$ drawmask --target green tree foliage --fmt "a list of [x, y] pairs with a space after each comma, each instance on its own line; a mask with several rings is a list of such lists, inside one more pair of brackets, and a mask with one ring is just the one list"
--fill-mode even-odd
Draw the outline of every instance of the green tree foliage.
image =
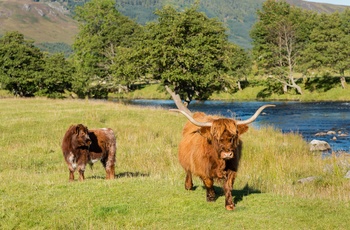
[[340, 49], [339, 55], [342, 57], [340, 61], [336, 64], [335, 68], [338, 70], [341, 75], [344, 75], [345, 70], [350, 70], [350, 20], [350, 8], [348, 8], [340, 15], [341, 19], [341, 28], [344, 36], [340, 39], [341, 48]]
[[74, 53], [71, 46], [65, 43], [60, 43], [62, 42], [57, 43], [53, 43], [43, 42], [45, 43], [40, 43], [34, 44], [43, 52], [47, 52], [51, 54], [60, 53], [64, 53], [64, 56], [67, 58]]
[[[237, 48], [229, 43], [223, 25], [215, 19], [210, 19], [202, 13], [197, 11], [197, 7], [195, 5], [182, 12], [178, 12], [172, 7], [165, 7], [161, 10], [155, 12], [159, 17], [157, 22], [148, 25], [145, 34], [145, 42], [138, 48], [145, 53], [145, 63], [148, 63], [148, 73], [153, 75], [157, 79], [161, 79], [163, 83], [171, 85], [178, 94], [188, 102], [194, 99], [206, 100], [214, 91], [222, 90], [225, 87], [233, 88], [230, 82], [235, 69], [231, 65], [235, 62], [234, 55], [244, 53], [242, 50]], [[244, 64], [235, 63], [237, 66], [243, 66]]]
[[292, 7], [284, 1], [267, 0], [263, 5], [262, 10], [258, 11], [259, 21], [256, 23], [251, 31], [251, 36], [253, 40], [253, 55], [261, 74], [267, 74], [272, 76], [278, 81], [283, 84], [284, 88], [288, 86], [296, 89], [300, 94], [302, 93], [301, 88], [296, 82], [294, 75], [295, 70], [298, 68], [298, 62], [301, 56], [301, 53], [305, 45], [309, 39], [309, 31], [313, 28], [315, 21], [315, 14], [299, 9], [301, 8]]
[[332, 70], [343, 75], [346, 69], [350, 67], [350, 62], [349, 58], [350, 54], [350, 45], [349, 24], [349, 9], [342, 14], [338, 13], [328, 14], [321, 14], [318, 18], [318, 23], [313, 29], [310, 35], [310, 41], [303, 53], [303, 59], [304, 67], [311, 70], [328, 68], [331, 72]]
[[57, 53], [50, 56], [48, 55], [45, 56], [44, 59], [43, 71], [40, 82], [37, 83], [38, 91], [34, 94], [41, 96], [46, 96], [50, 98], [62, 98], [65, 90], [69, 91], [71, 90], [72, 78], [74, 70], [70, 63], [64, 57], [63, 53]]
[[253, 40], [253, 47], [252, 51], [254, 59], [258, 65], [262, 74], [266, 74], [270, 73], [271, 69], [276, 65], [277, 58], [274, 52], [276, 46], [274, 43], [274, 37], [273, 33], [275, 32], [276, 25], [284, 16], [289, 14], [290, 7], [287, 3], [283, 2], [276, 2], [272, 0], [267, 0], [264, 4], [261, 10], [258, 10], [257, 12], [259, 19], [254, 26], [251, 31], [251, 36]]
[[[115, 61], [118, 61], [119, 55], [123, 55], [126, 49], [132, 47], [134, 38], [140, 29], [138, 25], [133, 21], [122, 15], [115, 9], [114, 1], [110, 0], [93, 0], [76, 9], [76, 17], [80, 25], [80, 30], [74, 43], [73, 48], [75, 52], [74, 61], [77, 71], [74, 81], [73, 88], [77, 94], [81, 97], [87, 96], [93, 98], [106, 98], [109, 91], [114, 91], [116, 85], [125, 83], [125, 78], [120, 79], [111, 71], [118, 69], [115, 65]], [[127, 81], [131, 81], [134, 79], [128, 78]]]
[[216, 79], [221, 81], [222, 91], [231, 91], [236, 89], [235, 85], [237, 84], [237, 88], [242, 91], [241, 80], [245, 80], [251, 71], [251, 59], [247, 52], [243, 48], [231, 43], [227, 43], [229, 44], [224, 48], [223, 62], [223, 69], [219, 72], [223, 77]]
[[13, 92], [14, 95], [25, 97], [33, 96], [38, 89], [38, 84], [41, 80], [43, 65], [43, 55], [39, 48], [35, 47], [31, 41], [25, 40], [23, 34], [16, 32], [7, 32], [0, 40], [0, 81], [3, 88]]
[[71, 88], [72, 77], [74, 70], [62, 53], [55, 54], [51, 56], [43, 54], [40, 49], [33, 45], [33, 42], [24, 39], [24, 35], [17, 32], [7, 32], [0, 40], [0, 63], [1, 67], [0, 72], [0, 82], [2, 87], [12, 92], [14, 95], [24, 97], [41, 96], [45, 96], [53, 98], [62, 97], [65, 90], [70, 90]]

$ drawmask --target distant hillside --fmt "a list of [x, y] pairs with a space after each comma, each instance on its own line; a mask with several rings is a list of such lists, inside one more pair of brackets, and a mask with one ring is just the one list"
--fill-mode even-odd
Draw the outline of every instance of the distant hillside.
[[55, 2], [42, 3], [40, 2], [35, 2], [31, 0], [0, 0], [0, 34], [4, 34], [7, 31], [18, 31], [26, 36], [27, 39], [32, 39], [38, 43], [47, 42], [52, 43], [56, 43], [64, 42], [62, 43], [72, 44], [74, 37], [78, 31], [78, 25], [76, 21], [72, 19], [71, 14], [62, 4]]
[[285, 1], [291, 5], [297, 6], [307, 10], [309, 10], [321, 13], [332, 13], [336, 11], [340, 11], [339, 12], [343, 11], [348, 7], [346, 6], [342, 6], [330, 4], [324, 4], [312, 2], [309, 2], [301, 0], [287, 0]]
[[[72, 17], [71, 11], [77, 6], [89, 1], [90, 0], [75, 0], [71, 1], [63, 0], [0, 0], [0, 36], [6, 32], [15, 30], [24, 34], [27, 38], [32, 39], [37, 43], [45, 43], [46, 48], [51, 43], [59, 43], [58, 47], [62, 47], [62, 43], [71, 45], [78, 30], [78, 24]], [[207, 17], [215, 17], [222, 21], [228, 29], [229, 40], [245, 48], [251, 48], [249, 33], [251, 26], [256, 22], [256, 12], [262, 5], [265, 0], [201, 0], [199, 10], [206, 13]], [[135, 20], [141, 24], [145, 24], [156, 19], [154, 11], [161, 8], [165, 5], [172, 5], [180, 10], [193, 5], [196, 0], [116, 0], [118, 10], [123, 14]], [[286, 0], [290, 4], [318, 12], [327, 12], [342, 11], [346, 7], [327, 4], [323, 4], [307, 2], [300, 0]]]
[[[251, 48], [251, 40], [249, 34], [250, 29], [257, 19], [256, 11], [261, 8], [264, 1], [266, 0], [201, 0], [199, 10], [206, 13], [207, 16], [212, 18], [215, 17], [222, 21], [228, 29], [229, 40], [245, 48]], [[197, 0], [156, 0], [152, 1], [142, 0], [117, 0], [117, 7], [120, 12], [127, 16], [136, 20], [141, 24], [144, 24], [149, 21], [157, 19], [153, 13], [156, 9], [160, 9], [165, 5], [170, 5], [174, 6], [178, 9], [182, 9], [190, 6], [194, 4]], [[306, 2], [302, 0], [287, 0], [288, 3], [299, 7], [318, 12], [330, 13], [336, 11], [341, 11], [345, 9], [345, 7], [336, 5], [315, 3], [311, 2]]]

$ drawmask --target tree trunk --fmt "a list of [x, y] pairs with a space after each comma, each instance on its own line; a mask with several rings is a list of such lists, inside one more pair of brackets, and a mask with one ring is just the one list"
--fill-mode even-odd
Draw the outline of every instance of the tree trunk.
[[346, 88], [346, 80], [344, 76], [343, 75], [340, 79], [343, 90], [344, 89]]
[[242, 91], [241, 84], [239, 80], [238, 79], [237, 84], [239, 91]]
[[300, 86], [299, 86], [295, 84], [294, 87], [301, 96], [303, 94]]
[[283, 92], [286, 93], [287, 93], [288, 89], [288, 88], [287, 84], [283, 84]]
[[295, 80], [292, 74], [291, 75], [292, 71], [290, 71], [289, 79], [291, 83], [291, 85], [289, 85], [290, 87], [295, 88], [300, 95], [302, 95], [302, 90], [300, 86], [295, 83]]

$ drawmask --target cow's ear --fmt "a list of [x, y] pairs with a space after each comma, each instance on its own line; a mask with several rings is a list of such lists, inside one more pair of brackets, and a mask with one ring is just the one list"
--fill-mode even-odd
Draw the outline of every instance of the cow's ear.
[[75, 127], [75, 132], [73, 133], [78, 134], [79, 134], [79, 129], [80, 131], [79, 126], [79, 125]]
[[206, 127], [202, 127], [197, 131], [199, 132], [201, 136], [205, 137], [210, 144], [212, 140], [211, 136], [212, 137], [211, 133], [210, 132], [210, 128]]
[[249, 129], [248, 125], [238, 125], [237, 128], [239, 136], [240, 135], [248, 131], [248, 127]]

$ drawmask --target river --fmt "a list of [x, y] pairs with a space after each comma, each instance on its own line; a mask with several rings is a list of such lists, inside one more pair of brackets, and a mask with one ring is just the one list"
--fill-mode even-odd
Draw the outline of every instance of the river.
[[[275, 108], [266, 108], [263, 112], [252, 125], [257, 128], [264, 126], [272, 126], [285, 133], [290, 132], [301, 134], [306, 141], [309, 142], [314, 139], [321, 140], [328, 142], [334, 151], [343, 151], [350, 152], [350, 102], [259, 102], [255, 101], [251, 102], [212, 101], [201, 102], [199, 101], [192, 101], [188, 108], [192, 111], [201, 111], [210, 114], [218, 114], [227, 117], [243, 120], [250, 117], [261, 105], [268, 104], [276, 104]], [[131, 100], [126, 102], [128, 104], [142, 106], [162, 107], [166, 109], [177, 108], [172, 100]], [[320, 136], [315, 136], [316, 133], [335, 131], [337, 134]], [[334, 136], [337, 139], [333, 140]]]

